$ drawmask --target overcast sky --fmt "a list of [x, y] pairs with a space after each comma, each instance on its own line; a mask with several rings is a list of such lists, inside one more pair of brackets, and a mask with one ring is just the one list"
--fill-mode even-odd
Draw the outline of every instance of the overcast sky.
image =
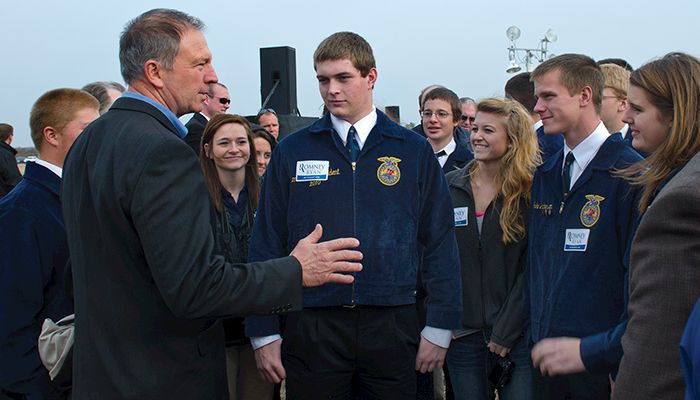
[[511, 76], [505, 72], [508, 61], [506, 28], [516, 24], [522, 32], [518, 47], [536, 47], [549, 27], [558, 34], [558, 41], [549, 45], [552, 53], [584, 53], [594, 58], [623, 57], [636, 67], [669, 51], [684, 51], [699, 57], [698, 26], [700, 22], [700, 2], [696, 0], [672, 0], [648, 2], [619, 0], [567, 1], [495, 1], [445, 0], [441, 1], [317, 0], [291, 1], [128, 1], [49, 1], [27, 0], [15, 2], [4, 1], [4, 14], [0, 44], [3, 53], [0, 63], [0, 121], [14, 125], [16, 130], [14, 146], [32, 146], [28, 128], [28, 115], [34, 101], [45, 91], [60, 87], [78, 87], [95, 80], [121, 80], [118, 63], [118, 38], [126, 22], [146, 10], [158, 7], [176, 8], [201, 18], [207, 26], [206, 35], [219, 79], [231, 89], [232, 106], [229, 112], [253, 115], [260, 106], [259, 47], [290, 46], [296, 49], [298, 106], [303, 116], [318, 116], [322, 106], [312, 65], [312, 54], [319, 42], [333, 32], [344, 30], [354, 31], [366, 38], [373, 47], [379, 73], [378, 83], [374, 92], [376, 106], [399, 105], [403, 123], [418, 121], [416, 94], [425, 86], [435, 83], [449, 87], [461, 96], [482, 97], [502, 94], [505, 81]]

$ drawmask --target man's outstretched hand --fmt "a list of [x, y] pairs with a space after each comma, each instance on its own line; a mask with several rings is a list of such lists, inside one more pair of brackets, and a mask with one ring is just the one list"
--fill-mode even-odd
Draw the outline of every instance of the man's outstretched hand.
[[302, 269], [302, 280], [304, 288], [318, 286], [328, 283], [339, 283], [348, 284], [354, 282], [354, 276], [343, 273], [360, 272], [363, 266], [358, 262], [352, 262], [361, 260], [363, 256], [360, 251], [350, 250], [359, 246], [359, 241], [354, 238], [341, 238], [319, 243], [323, 231], [321, 225], [317, 224], [314, 230], [304, 239], [300, 240], [290, 254], [300, 262]]

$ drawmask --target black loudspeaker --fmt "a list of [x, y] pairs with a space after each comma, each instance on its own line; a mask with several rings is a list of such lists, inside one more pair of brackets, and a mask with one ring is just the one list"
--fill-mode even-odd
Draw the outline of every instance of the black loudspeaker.
[[393, 121], [398, 124], [401, 124], [400, 111], [400, 107], [398, 106], [386, 106], [384, 110], [385, 114]]
[[[295, 49], [287, 46], [280, 47], [260, 48], [261, 103], [266, 108], [273, 108], [278, 114], [299, 115], [297, 104], [296, 70]], [[266, 105], [265, 102], [269, 95]]]

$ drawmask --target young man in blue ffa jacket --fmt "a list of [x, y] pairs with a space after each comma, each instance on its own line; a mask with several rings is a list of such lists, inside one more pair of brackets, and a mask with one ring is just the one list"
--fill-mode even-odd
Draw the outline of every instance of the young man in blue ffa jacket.
[[[398, 399], [416, 398], [416, 370], [424, 372], [441, 367], [451, 338], [451, 330], [459, 327], [461, 312], [459, 265], [449, 193], [439, 163], [426, 140], [393, 122], [373, 106], [372, 92], [378, 77], [371, 46], [361, 37], [349, 31], [331, 35], [320, 44], [313, 57], [321, 95], [330, 113], [314, 124], [285, 138], [276, 149], [268, 169], [250, 245], [250, 260], [263, 260], [287, 253], [308, 227], [321, 222], [326, 238], [350, 235], [359, 238], [364, 267], [351, 286], [329, 285], [323, 288], [304, 290], [303, 311], [288, 318], [282, 333], [276, 317], [257, 317], [247, 320], [247, 334], [252, 337], [259, 369], [272, 383], [287, 378], [287, 399], [331, 398]], [[415, 304], [415, 286], [419, 272], [428, 292], [426, 329], [419, 333]], [[421, 251], [423, 255], [423, 268], [419, 271]]]
[[543, 162], [547, 161], [550, 157], [558, 155], [561, 151], [564, 144], [564, 140], [562, 134], [545, 134], [543, 124], [538, 113], [534, 111], [537, 100], [534, 94], [534, 84], [531, 80], [531, 72], [522, 72], [509, 79], [505, 86], [505, 95], [506, 97], [517, 101], [526, 108], [535, 122], [533, 126], [536, 132]]
[[545, 134], [564, 133], [565, 145], [564, 150], [541, 165], [534, 176], [532, 192], [532, 208], [529, 219], [528, 282], [526, 309], [529, 313], [533, 365], [539, 371], [535, 375], [536, 398], [543, 399], [580, 398], [593, 399], [609, 399], [608, 373], [615, 369], [621, 355], [620, 341], [625, 322], [626, 254], [632, 239], [637, 218], [635, 192], [624, 180], [613, 172], [642, 159], [617, 136], [611, 136], [600, 119], [601, 104], [604, 81], [600, 68], [588, 56], [569, 54], [556, 57], [541, 64], [532, 74], [537, 102], [534, 109], [541, 117]]
[[84, 127], [99, 116], [99, 101], [85, 91], [74, 89], [56, 89], [43, 94], [32, 107], [30, 118], [31, 136], [39, 155], [38, 161], [27, 163], [24, 178], [17, 187], [0, 201], [0, 262], [0, 365], [0, 392], [12, 398], [45, 399], [61, 399], [67, 397], [62, 389], [53, 384], [39, 357], [37, 342], [44, 319], [49, 318], [55, 321], [73, 313], [73, 304], [63, 291], [64, 272], [68, 258], [68, 247], [61, 209], [60, 192], [62, 169], [67, 152]]

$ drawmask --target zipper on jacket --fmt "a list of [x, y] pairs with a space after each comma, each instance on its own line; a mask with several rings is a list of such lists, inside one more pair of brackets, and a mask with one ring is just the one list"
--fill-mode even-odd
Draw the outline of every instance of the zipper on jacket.
[[[485, 314], [485, 305], [484, 299], [485, 295], [484, 280], [483, 252], [481, 233], [478, 232], [478, 227], [476, 227], [479, 236], [478, 241], [479, 244], [478, 249], [478, 253], [480, 273], [480, 282], [482, 297], [481, 302], [482, 316], [482, 334], [485, 338], [485, 334], [487, 329]], [[484, 219], [486, 218], [486, 214], [484, 214]], [[482, 223], [482, 229], [483, 227], [483, 221]]]
[[[353, 229], [353, 237], [357, 237], [356, 218], [356, 161], [351, 161], [352, 173], [352, 207]], [[349, 308], [353, 308], [356, 306], [355, 297], [355, 280], [353, 280], [351, 288], [351, 296], [350, 303], [343, 306]], [[353, 274], [354, 278], [356, 275], [354, 272]]]

